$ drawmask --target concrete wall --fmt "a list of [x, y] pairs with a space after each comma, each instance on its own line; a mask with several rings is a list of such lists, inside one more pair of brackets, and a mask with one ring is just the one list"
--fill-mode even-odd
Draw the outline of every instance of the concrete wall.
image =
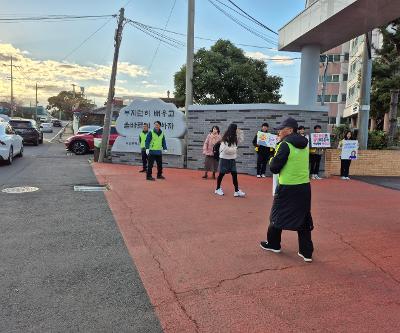
[[[352, 162], [350, 168], [350, 175], [361, 176], [400, 176], [400, 151], [392, 150], [361, 150], [358, 155], [358, 159]], [[325, 157], [325, 174], [327, 177], [333, 175], [340, 175], [340, 150], [336, 149], [327, 149]]]
[[244, 105], [227, 105], [199, 106], [195, 105], [190, 107], [188, 117], [188, 168], [193, 169], [202, 169], [204, 165], [204, 157], [202, 154], [202, 146], [207, 134], [213, 125], [218, 125], [223, 133], [231, 122], [235, 123], [243, 130], [245, 138], [244, 142], [239, 147], [239, 153], [237, 161], [238, 171], [241, 173], [256, 174], [256, 153], [252, 144], [253, 138], [263, 122], [268, 122], [270, 126], [271, 132], [284, 119], [290, 116], [294, 118], [302, 125], [308, 129], [317, 124], [321, 125], [324, 132], [327, 128], [328, 118], [328, 113], [326, 107], [317, 106], [311, 110], [305, 110], [298, 106], [269, 104], [248, 104]]

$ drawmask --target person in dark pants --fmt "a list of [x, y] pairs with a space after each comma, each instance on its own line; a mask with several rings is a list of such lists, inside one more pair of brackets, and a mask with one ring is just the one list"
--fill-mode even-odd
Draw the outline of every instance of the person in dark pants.
[[[268, 161], [270, 157], [270, 147], [267, 147], [262, 145], [258, 145], [257, 142], [257, 134], [256, 134], [253, 140], [253, 144], [257, 151], [257, 178], [265, 178], [266, 169]], [[267, 133], [269, 127], [268, 123], [263, 123], [261, 129], [261, 131]]]
[[270, 169], [273, 174], [279, 174], [279, 179], [277, 188], [275, 194], [270, 216], [270, 223], [267, 234], [267, 240], [260, 243], [261, 248], [265, 250], [277, 253], [281, 252], [281, 238], [282, 230], [292, 230], [297, 231], [298, 235], [299, 249], [298, 254], [306, 262], [312, 262], [313, 244], [311, 237], [311, 232], [313, 228], [313, 222], [311, 212], [311, 191], [309, 175], [309, 151], [307, 138], [297, 133], [298, 124], [296, 120], [292, 118], [286, 118], [278, 128], [279, 132], [278, 136], [280, 142], [277, 146], [275, 155], [270, 162]]
[[[319, 174], [320, 164], [322, 157], [323, 153], [323, 149], [319, 148], [310, 148], [310, 169], [311, 179], [321, 180], [322, 178], [317, 174]], [[314, 132], [316, 133], [320, 133], [321, 131], [321, 126], [319, 125], [315, 125], [314, 128]]]
[[154, 129], [148, 133], [145, 144], [146, 150], [147, 155], [148, 155], [147, 180], [153, 181], [155, 180], [152, 176], [152, 169], [155, 161], [157, 165], [157, 179], [166, 179], [162, 174], [163, 169], [162, 166], [162, 151], [166, 152], [167, 150], [166, 142], [164, 134], [161, 129], [161, 122], [157, 121], [154, 124]]
[[[341, 166], [340, 173], [341, 179], [346, 180], [350, 180], [349, 175], [349, 170], [351, 163], [351, 159], [345, 159], [341, 158]], [[343, 139], [339, 143], [338, 148], [342, 148], [344, 139], [345, 140], [353, 140], [352, 132], [350, 131], [346, 131], [346, 132]]]
[[149, 128], [149, 125], [146, 123], [144, 123], [142, 132], [139, 135], [139, 142], [141, 149], [142, 164], [143, 166], [142, 170], [138, 172], [140, 172], [143, 173], [147, 171], [147, 163], [148, 157], [146, 153], [146, 140]]

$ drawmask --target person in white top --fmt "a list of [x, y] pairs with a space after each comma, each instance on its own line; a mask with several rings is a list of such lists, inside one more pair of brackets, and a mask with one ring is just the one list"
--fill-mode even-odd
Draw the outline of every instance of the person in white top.
[[219, 175], [217, 179], [217, 186], [215, 192], [215, 194], [222, 196], [224, 193], [221, 187], [221, 185], [223, 178], [227, 173], [231, 173], [232, 175], [233, 184], [235, 189], [234, 194], [235, 197], [244, 197], [245, 193], [239, 189], [237, 174], [236, 163], [238, 143], [243, 142], [243, 132], [239, 129], [238, 129], [236, 124], [230, 124], [227, 130], [223, 136], [221, 142], [219, 150], [220, 154], [219, 155], [220, 160], [219, 165]]

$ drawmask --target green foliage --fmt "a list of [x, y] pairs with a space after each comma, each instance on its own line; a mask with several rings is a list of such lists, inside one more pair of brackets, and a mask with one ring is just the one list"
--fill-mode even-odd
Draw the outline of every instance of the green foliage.
[[383, 44], [381, 49], [376, 51], [378, 56], [373, 63], [372, 81], [371, 96], [371, 116], [377, 119], [383, 118], [385, 113], [390, 111], [390, 89], [400, 89], [400, 19], [397, 19], [388, 25], [380, 28], [380, 32], [383, 37]]
[[348, 124], [342, 124], [344, 125], [335, 126], [332, 131], [332, 136], [331, 141], [333, 142], [333, 146], [337, 146], [340, 141], [341, 140], [343, 139], [346, 132], [350, 130], [351, 130]]
[[[208, 50], [202, 48], [195, 53], [194, 58], [193, 95], [194, 103], [199, 104], [221, 104], [244, 103], [279, 103], [281, 96], [278, 91], [282, 85], [282, 77], [268, 75], [266, 62], [253, 59], [245, 56], [244, 52], [229, 41], [225, 40], [219, 40]], [[186, 84], [185, 78], [186, 72], [186, 66], [182, 66], [180, 70], [174, 75], [175, 93], [175, 97], [179, 100], [184, 100]]]
[[368, 141], [368, 149], [383, 149], [387, 148], [388, 139], [387, 136], [384, 131], [381, 131], [377, 130], [375, 131], [371, 131], [369, 132]]
[[73, 110], [77, 109], [82, 112], [87, 111], [94, 107], [94, 105], [91, 101], [86, 99], [81, 93], [70, 91], [61, 91], [57, 96], [53, 96], [48, 99], [48, 104], [47, 109], [51, 110], [52, 114], [58, 114], [58, 111], [61, 111], [64, 115], [66, 119], [72, 119], [72, 114]]

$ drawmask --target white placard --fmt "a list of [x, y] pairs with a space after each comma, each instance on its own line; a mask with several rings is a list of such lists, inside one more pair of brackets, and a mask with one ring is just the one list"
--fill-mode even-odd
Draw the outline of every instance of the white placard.
[[[112, 152], [124, 152], [129, 153], [134, 152], [138, 153], [142, 151], [141, 150], [139, 141], [139, 137], [127, 137], [119, 136], [114, 143], [112, 147]], [[162, 154], [173, 155], [183, 155], [183, 150], [184, 145], [183, 140], [176, 138], [166, 138], [167, 152]]]
[[350, 160], [356, 160], [358, 156], [358, 145], [359, 145], [357, 140], [343, 140], [341, 156], [341, 159]]
[[136, 99], [131, 103], [120, 110], [119, 116], [116, 122], [116, 129], [121, 136], [132, 137], [130, 138], [137, 137], [142, 130], [144, 122], [145, 123], [149, 124], [149, 128], [152, 129], [155, 121], [161, 121], [161, 128], [164, 133], [166, 138], [179, 138], [183, 137], [186, 131], [186, 126], [185, 115], [172, 103], [166, 103], [160, 99]]
[[331, 147], [330, 138], [330, 134], [328, 133], [311, 133], [311, 147], [314, 148], [327, 148]]

